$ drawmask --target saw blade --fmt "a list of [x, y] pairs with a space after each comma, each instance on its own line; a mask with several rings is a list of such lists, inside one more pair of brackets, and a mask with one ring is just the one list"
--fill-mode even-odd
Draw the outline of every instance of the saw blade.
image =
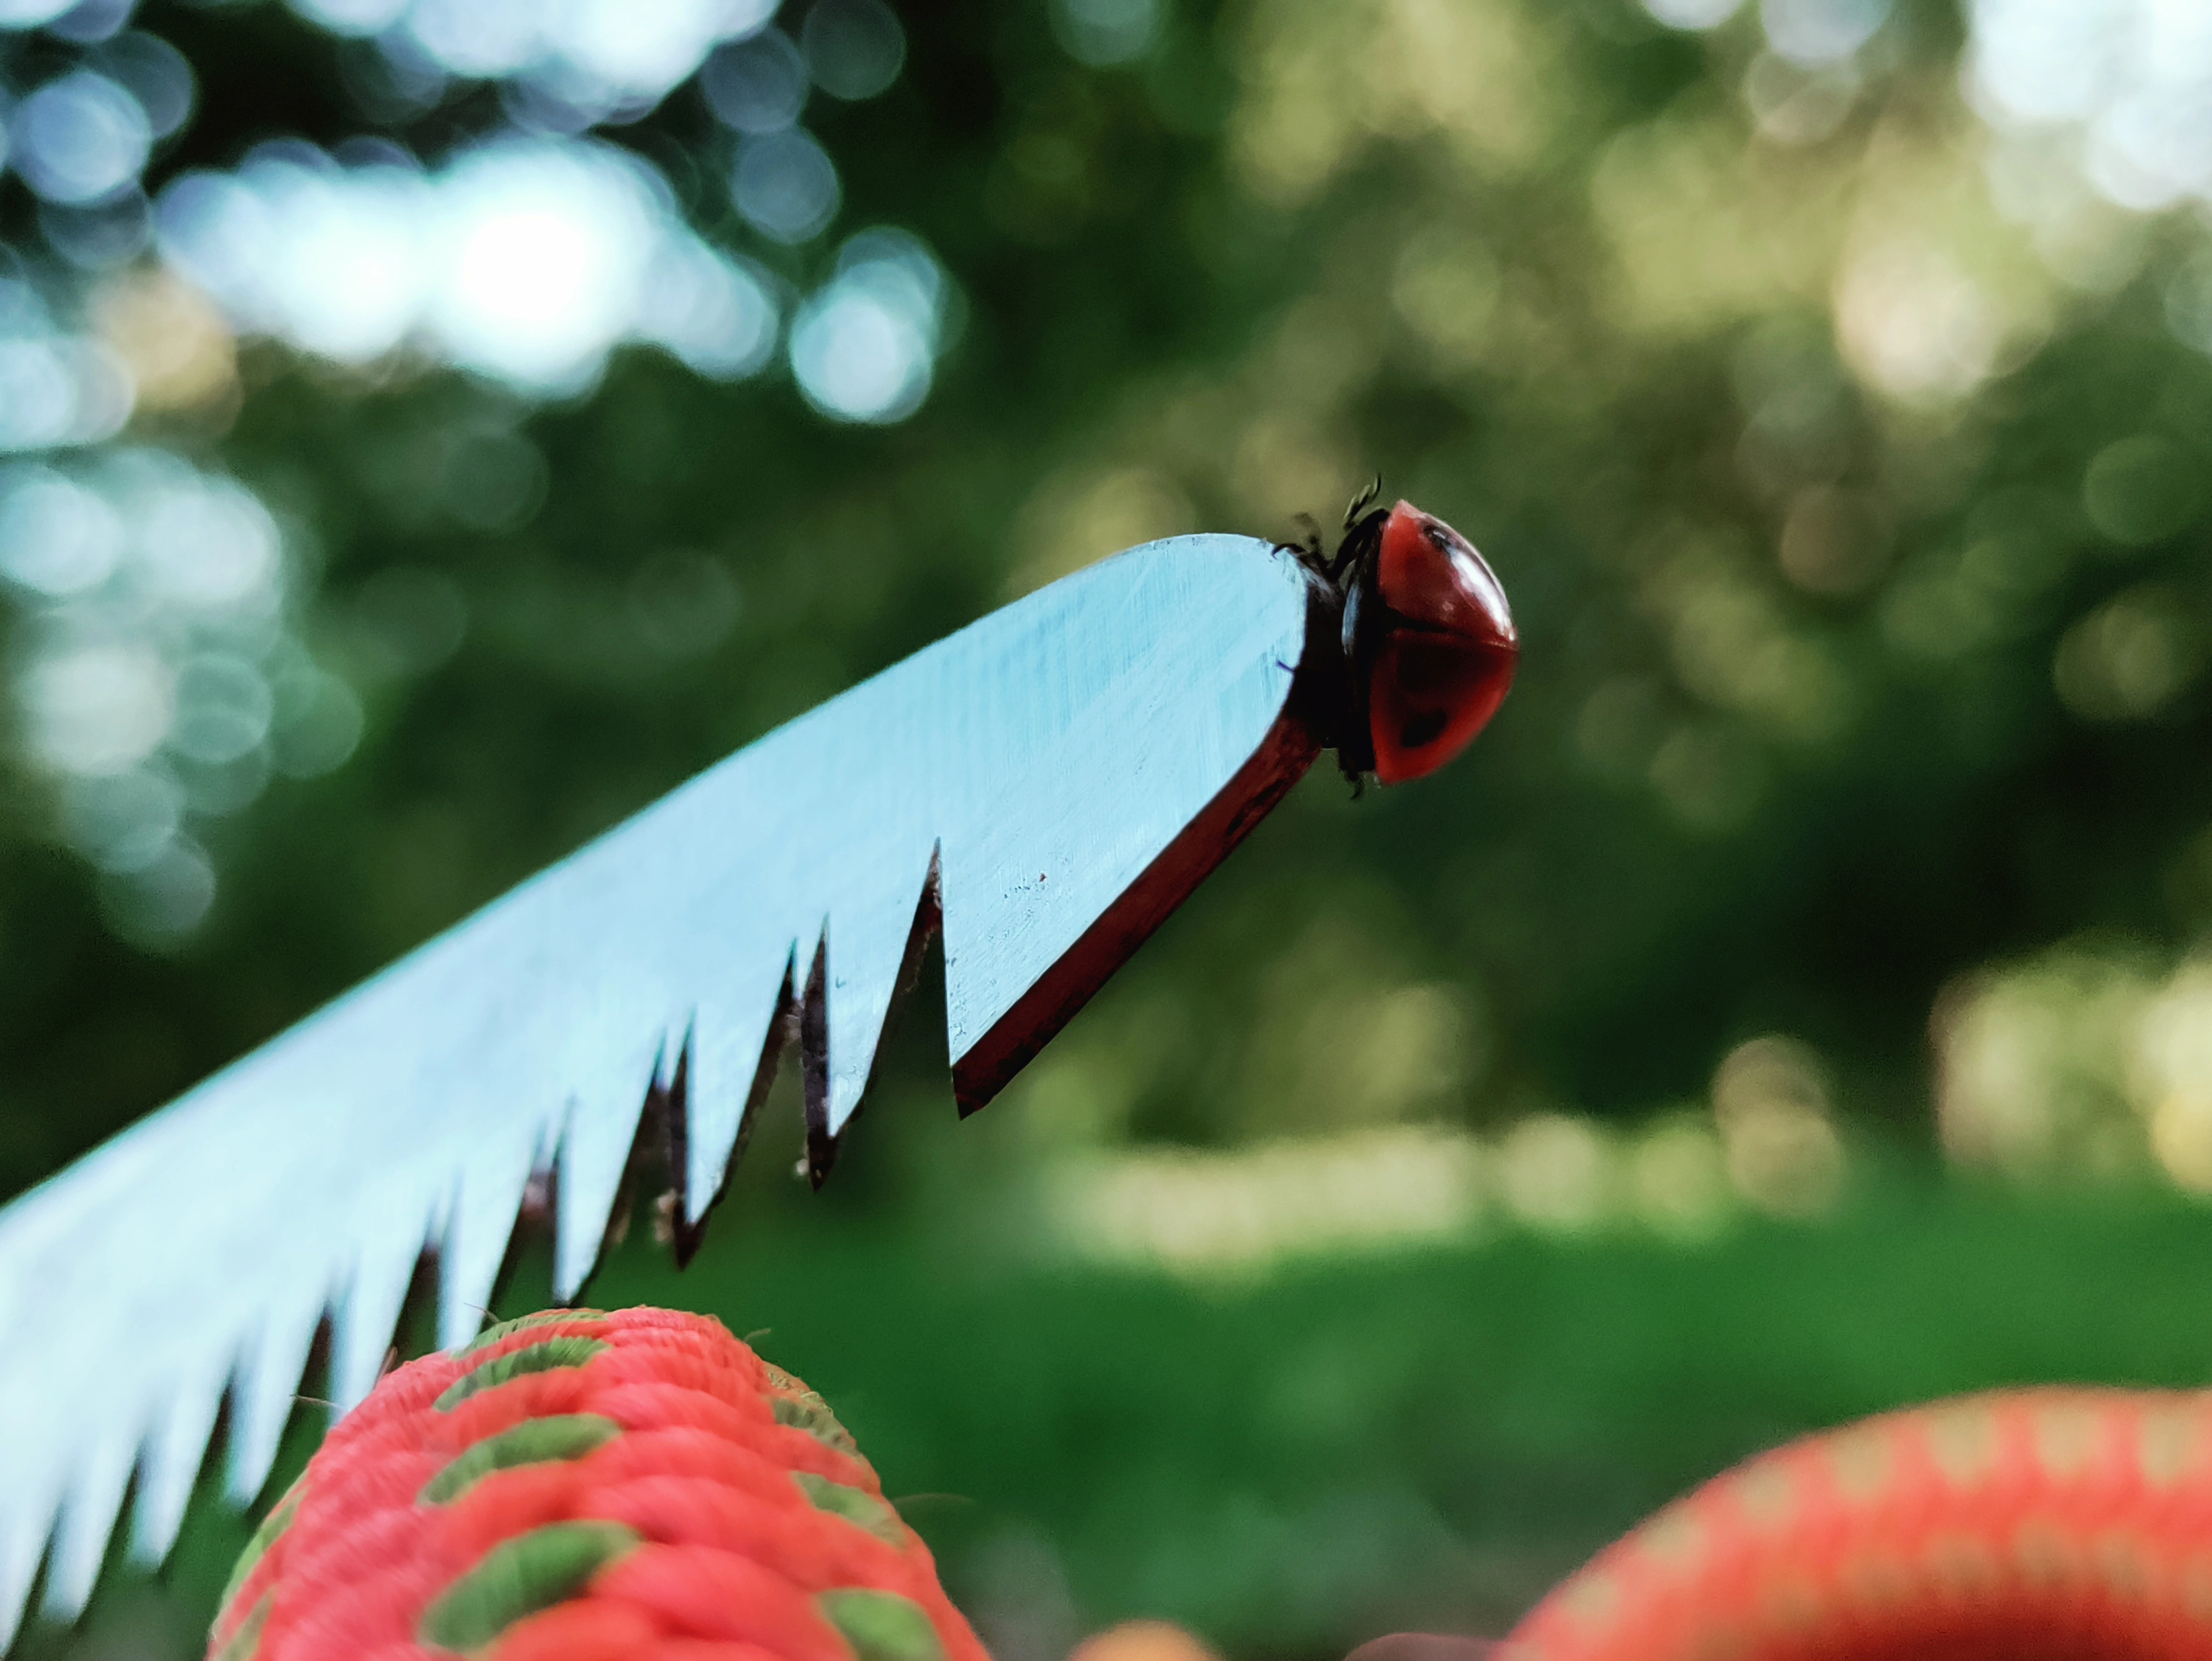
[[475, 1332], [532, 1180], [552, 1193], [556, 1296], [574, 1298], [596, 1263], [649, 1101], [667, 1117], [679, 1235], [688, 1246], [722, 1187], [789, 1036], [804, 1051], [811, 1153], [818, 1176], [862, 1100], [896, 989], [942, 918], [948, 1050], [963, 1110], [994, 1094], [1306, 770], [1321, 743], [1300, 675], [1316, 594], [1294, 560], [1253, 538], [1204, 534], [1143, 545], [1018, 600], [758, 740], [422, 946], [0, 1211], [0, 1643], [13, 1628], [44, 1560], [47, 1612], [70, 1616], [87, 1598], [135, 1475], [134, 1552], [150, 1563], [166, 1556], [226, 1398], [230, 1494], [248, 1501], [264, 1484], [315, 1334], [330, 1319], [330, 1396], [341, 1411], [374, 1384], [417, 1268], [434, 1263], [441, 1344]]

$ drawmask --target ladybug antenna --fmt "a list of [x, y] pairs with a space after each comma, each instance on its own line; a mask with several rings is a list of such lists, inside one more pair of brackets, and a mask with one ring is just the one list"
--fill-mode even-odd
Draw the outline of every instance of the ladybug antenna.
[[1382, 475], [1378, 472], [1370, 483], [1354, 497], [1346, 511], [1343, 525], [1344, 530], [1350, 531], [1363, 514], [1381, 496], [1382, 485]]

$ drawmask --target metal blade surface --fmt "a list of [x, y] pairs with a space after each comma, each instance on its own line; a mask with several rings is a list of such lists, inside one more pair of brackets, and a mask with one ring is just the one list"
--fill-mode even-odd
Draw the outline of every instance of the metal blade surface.
[[1319, 746], [1297, 693], [1309, 627], [1309, 584], [1293, 561], [1253, 538], [1196, 535], [1135, 548], [1006, 607], [762, 739], [440, 936], [0, 1211], [0, 1643], [12, 1629], [43, 1560], [49, 1610], [72, 1615], [88, 1593], [135, 1469], [142, 1555], [165, 1553], [226, 1387], [233, 1494], [246, 1500], [262, 1486], [317, 1325], [331, 1320], [331, 1390], [343, 1409], [374, 1384], [406, 1289], [427, 1249], [439, 1266], [441, 1343], [473, 1333], [532, 1175], [553, 1172], [557, 1294], [573, 1297], [597, 1261], [649, 1096], [672, 1115], [679, 1231], [696, 1232], [720, 1189], [788, 1031], [801, 1031], [817, 1170], [860, 1104], [897, 986], [942, 914], [949, 1049], [963, 1108], [987, 1100], [1300, 776]]

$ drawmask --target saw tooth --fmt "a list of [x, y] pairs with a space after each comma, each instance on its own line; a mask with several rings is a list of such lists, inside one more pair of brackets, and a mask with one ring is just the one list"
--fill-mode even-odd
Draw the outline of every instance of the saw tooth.
[[681, 1186], [682, 1206], [677, 1239], [679, 1258], [688, 1260], [709, 1213], [743, 1155], [757, 1115], [773, 1083], [784, 1051], [796, 1034], [795, 954], [788, 954], [769, 994], [748, 1004], [708, 1003], [699, 1008], [686, 1044], [685, 1086], [672, 1116], [675, 1153], [672, 1165]]
[[617, 1058], [602, 1065], [593, 1086], [573, 1095], [556, 1165], [555, 1299], [564, 1304], [577, 1296], [597, 1264], [607, 1241], [610, 1222], [634, 1153], [647, 1100], [660, 1086], [667, 1046], [660, 1028], [644, 1043], [617, 1043], [611, 1036], [599, 1055]]
[[800, 1027], [805, 1068], [809, 1171], [817, 1186], [834, 1160], [837, 1141], [860, 1108], [872, 1080], [884, 1032], [902, 995], [910, 987], [940, 922], [939, 852], [933, 847], [927, 867], [873, 903], [841, 908], [832, 918], [837, 938], [833, 950], [827, 926], [809, 978]]
[[159, 1567], [173, 1546], [205, 1456], [226, 1384], [226, 1369], [218, 1363], [181, 1382], [155, 1421], [142, 1457], [131, 1548], [133, 1561], [149, 1569]]
[[540, 1147], [550, 1141], [550, 1127], [525, 1143], [519, 1141], [476, 1150], [459, 1180], [442, 1232], [439, 1259], [439, 1345], [453, 1350], [469, 1342], [485, 1321], [531, 1175], [541, 1164]]
[[235, 1375], [230, 1427], [229, 1469], [226, 1486], [230, 1502], [242, 1507], [251, 1505], [266, 1482], [292, 1410], [324, 1310], [320, 1294], [301, 1295], [296, 1290], [272, 1301], [247, 1343]]
[[137, 1459], [138, 1439], [135, 1427], [110, 1427], [87, 1447], [60, 1509], [41, 1612], [58, 1621], [72, 1621], [82, 1612], [97, 1580]]
[[428, 1219], [410, 1224], [397, 1215], [380, 1220], [378, 1234], [361, 1245], [345, 1291], [334, 1305], [329, 1390], [332, 1421], [365, 1398], [380, 1377], [409, 1289], [422, 1260]]
[[16, 1494], [0, 1518], [0, 1654], [4, 1654], [16, 1638], [31, 1591], [52, 1534], [55, 1507], [52, 1500]]
[[826, 928], [815, 950], [801, 999], [798, 1023], [798, 1035], [802, 1064], [808, 1174], [818, 1189], [835, 1157], [835, 1140], [828, 1123], [830, 1087], [828, 1023], [828, 935]]

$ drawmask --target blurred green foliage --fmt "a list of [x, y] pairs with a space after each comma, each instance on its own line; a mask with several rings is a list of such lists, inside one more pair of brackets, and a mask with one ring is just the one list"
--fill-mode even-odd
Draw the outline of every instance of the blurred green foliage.
[[[1122, 1063], [1096, 1092], [1113, 1128], [1207, 1140], [1280, 1126], [1266, 1061], [1297, 1033], [1352, 1030], [1361, 992], [1441, 988], [1434, 1088], [1303, 1114], [1505, 1118], [1529, 1102], [1630, 1114], [1695, 1095], [1732, 1041], [1778, 1029], [1814, 1045], [1841, 1078], [1843, 1105], [1920, 1138], [1928, 1102], [1923, 1032], [1939, 988], [1966, 968], [2104, 926], [2179, 949], [2206, 904], [2191, 841], [2212, 818], [2196, 678], [2211, 366], [2167, 332], [2160, 301], [2186, 235], [2151, 222], [2107, 293], [2068, 289], [1982, 199], [1983, 133], [1957, 106], [1958, 20], [1935, 4], [1901, 9], [1857, 99], [1817, 143], [1767, 138], [1738, 93], [1757, 29], [1682, 37], [1622, 1], [1321, 5], [1179, 6], [1155, 52], [1128, 70], [1082, 69], [1026, 7], [916, 14], [899, 85], [821, 122], [847, 175], [848, 218], [909, 224], [942, 254], [962, 290], [964, 327], [923, 411], [886, 430], [830, 426], [779, 384], [709, 385], [654, 356], [626, 356], [592, 395], [544, 410], [447, 374], [335, 371], [249, 344], [240, 399], [149, 433], [236, 472], [274, 503], [319, 576], [306, 627], [369, 701], [368, 739], [335, 777], [284, 788], [219, 832], [217, 910], [184, 950], [153, 959], [102, 932], [84, 871], [51, 843], [39, 776], [10, 783], [0, 888], [0, 1181], [19, 1187], [720, 753], [1021, 588], [1142, 536], [1207, 526], [1290, 535], [1298, 512], [1326, 518], [1370, 470], [1470, 532], [1508, 581], [1527, 641], [1523, 677], [1492, 736], [1446, 779], [1353, 805], [1317, 777], [1088, 1018]], [[246, 87], [330, 83], [329, 42], [263, 5], [163, 13], [218, 94], [170, 167], [231, 161], [254, 137], [361, 126], [343, 101], [252, 103]], [[1986, 361], [1929, 360], [1909, 303], [1882, 288], [1892, 256], [1972, 281]], [[663, 163], [704, 226], [724, 222], [703, 113], [684, 95], [618, 137]], [[457, 651], [392, 599], [393, 575], [449, 578], [466, 606]], [[471, 491], [497, 465], [543, 498], [491, 531]], [[465, 103], [398, 136], [431, 148], [470, 119]]]
[[[966, 1501], [916, 1512], [987, 1615], [1046, 1561], [1066, 1588], [1007, 1655], [1051, 1661], [1057, 1636], [1120, 1613], [1176, 1615], [1243, 1653], [1316, 1654], [1395, 1622], [1499, 1620], [1616, 1525], [1729, 1458], [1799, 1428], [1942, 1390], [2034, 1377], [2200, 1381], [2203, 1222], [2162, 1198], [2057, 1212], [1925, 1186], [1934, 1088], [1928, 1031], [1947, 984], [2088, 934], [2167, 967], [2212, 917], [2205, 660], [2212, 367], [2166, 321], [2200, 228], [2103, 209], [2069, 265], [1991, 203], [1996, 141], [1960, 101], [1961, 17], [1935, 0], [1900, 3], [1826, 124], [1795, 125], [1750, 15], [1707, 36], [1669, 32], [1629, 0], [1178, 0], [1152, 52], [1121, 70], [1073, 62], [1036, 6], [907, 6], [907, 70], [886, 96], [823, 113], [852, 222], [909, 226], [959, 287], [961, 332], [920, 413], [883, 429], [830, 425], [777, 378], [720, 386], [641, 351], [587, 394], [550, 407], [405, 362], [343, 373], [249, 343], [232, 400], [151, 421], [143, 435], [240, 475], [274, 506], [316, 580], [302, 627], [367, 701], [367, 738], [331, 776], [281, 787], [218, 831], [216, 909], [188, 944], [152, 955], [103, 928], [91, 875], [55, 838], [49, 781], [11, 760], [0, 784], [0, 1191], [15, 1191], [728, 750], [1014, 594], [1127, 543], [1198, 527], [1291, 536], [1373, 474], [1467, 532], [1504, 578], [1524, 634], [1522, 678], [1492, 732], [1446, 776], [1358, 800], [1317, 772], [999, 1105], [1018, 1148], [1153, 1140], [1224, 1144], [1406, 1119], [1492, 1129], [1543, 1108], [1626, 1120], [1704, 1099], [1721, 1058], [1760, 1033], [1807, 1046], [1872, 1174], [1837, 1221], [1751, 1227], [1695, 1251], [1620, 1235], [1309, 1268], [1230, 1293], [1103, 1269], [1046, 1271], [990, 1233], [933, 1244], [963, 1209], [895, 1196], [950, 1173], [989, 1181], [913, 1056], [858, 1139], [902, 1115], [901, 1173], [842, 1170], [826, 1217], [772, 1199], [680, 1281], [635, 1248], [599, 1291], [715, 1308], [835, 1396], [898, 1490], [948, 1489]], [[165, 167], [230, 164], [258, 138], [362, 131], [326, 40], [272, 4], [148, 7], [201, 73], [207, 112]], [[613, 135], [663, 167], [696, 225], [735, 239], [709, 121], [688, 94]], [[425, 572], [462, 601], [457, 642], [391, 598]], [[492, 119], [465, 99], [395, 132], [431, 154]], [[191, 1540], [175, 1606], [204, 1605], [222, 1551]], [[487, 529], [478, 486], [503, 466], [527, 503]]]

